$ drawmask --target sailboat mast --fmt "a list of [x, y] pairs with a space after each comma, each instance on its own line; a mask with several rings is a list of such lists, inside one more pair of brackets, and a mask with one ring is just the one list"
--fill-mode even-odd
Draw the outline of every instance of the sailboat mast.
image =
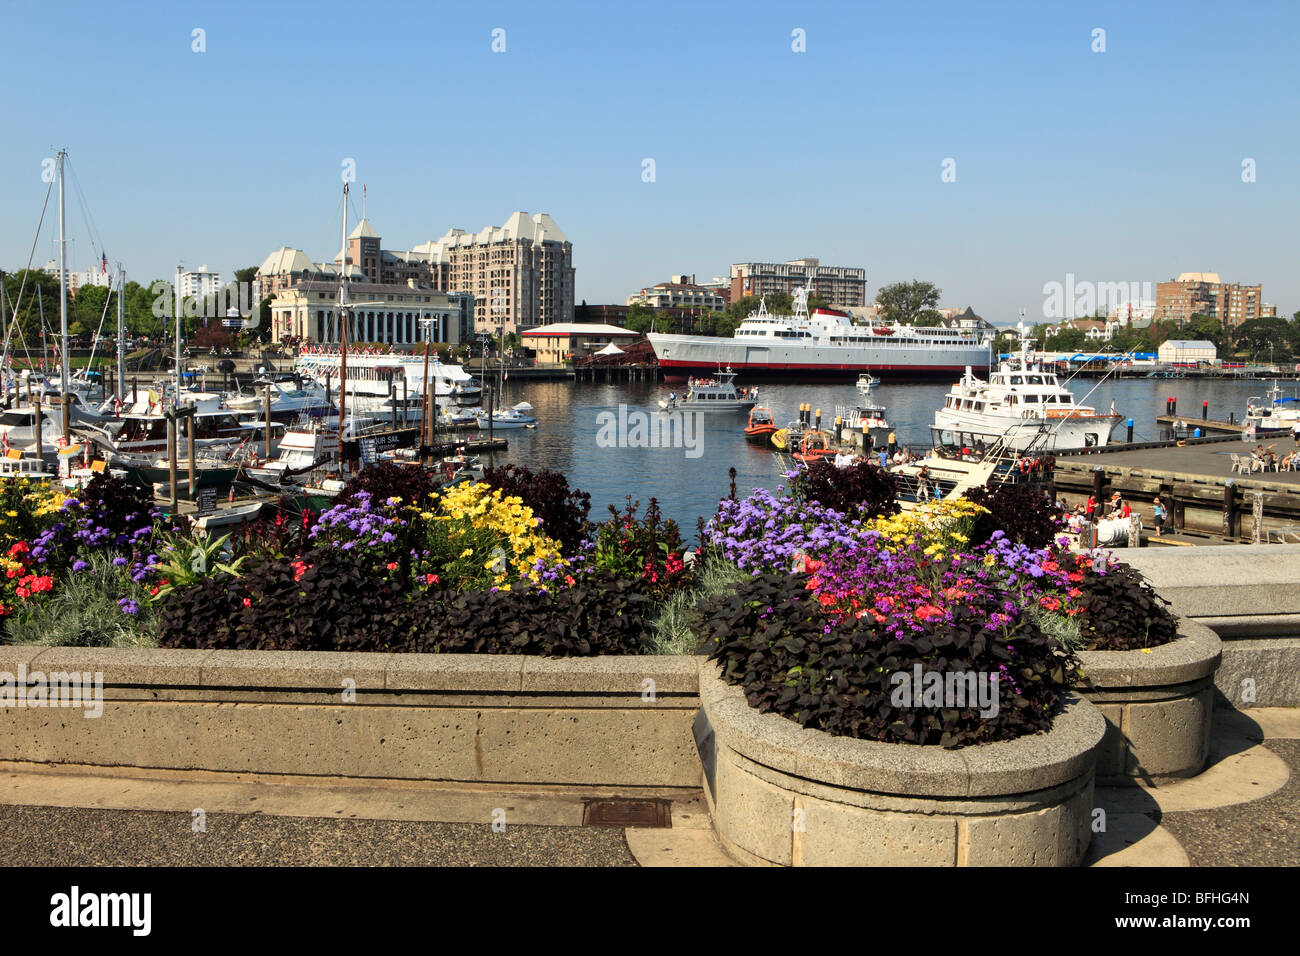
[[60, 150], [57, 157], [58, 163], [59, 268], [60, 274], [61, 350], [61, 389], [65, 394], [70, 386], [70, 365], [68, 353], [67, 282], [67, 275], [65, 257], [65, 202], [64, 167], [66, 156], [66, 150]]
[[120, 402], [125, 399], [125, 336], [124, 313], [125, 275], [119, 261], [118, 268], [118, 308], [117, 331], [117, 384], [116, 395]]
[[341, 255], [339, 306], [340, 332], [339, 422], [338, 453], [342, 460], [346, 412], [346, 367], [348, 332], [348, 320], [346, 312], [347, 290], [347, 207], [349, 187], [345, 180], [343, 187], [342, 240]]

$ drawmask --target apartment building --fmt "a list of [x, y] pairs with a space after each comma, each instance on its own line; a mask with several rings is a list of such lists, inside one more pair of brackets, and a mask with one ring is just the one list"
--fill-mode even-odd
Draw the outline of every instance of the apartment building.
[[639, 304], [655, 308], [663, 308], [720, 311], [726, 308], [726, 299], [718, 289], [695, 283], [695, 275], [673, 275], [670, 280], [641, 290], [627, 299], [627, 305]]
[[1195, 314], [1203, 314], [1218, 319], [1225, 327], [1233, 327], [1264, 316], [1261, 285], [1243, 285], [1239, 283], [1224, 283], [1217, 273], [1181, 273], [1177, 279], [1158, 283], [1156, 292], [1155, 319], [1185, 322]]
[[782, 263], [747, 262], [732, 264], [730, 272], [731, 280], [730, 301], [734, 302], [745, 296], [764, 296], [778, 292], [793, 295], [795, 289], [801, 287], [809, 288], [810, 294], [824, 298], [832, 307], [843, 309], [865, 306], [866, 302], [866, 283], [865, 269], [839, 266], [821, 266], [817, 258], [805, 258]]

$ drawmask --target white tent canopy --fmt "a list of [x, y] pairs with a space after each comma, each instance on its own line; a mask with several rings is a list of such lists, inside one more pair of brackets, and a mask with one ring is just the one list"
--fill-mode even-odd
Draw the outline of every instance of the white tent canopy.
[[624, 350], [621, 349], [612, 342], [604, 348], [594, 353], [596, 356], [613, 355], [617, 355], [624, 354]]

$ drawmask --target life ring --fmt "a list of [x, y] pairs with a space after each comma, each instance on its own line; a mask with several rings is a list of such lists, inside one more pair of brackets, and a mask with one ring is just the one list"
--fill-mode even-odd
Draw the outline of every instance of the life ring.
[[1021, 474], [1028, 474], [1029, 470], [1029, 464], [1028, 459], [1023, 458], [1018, 461], [1018, 468]]

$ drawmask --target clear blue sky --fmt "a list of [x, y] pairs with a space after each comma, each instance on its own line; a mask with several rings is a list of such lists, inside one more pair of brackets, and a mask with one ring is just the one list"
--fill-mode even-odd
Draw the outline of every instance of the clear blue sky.
[[[1228, 281], [1257, 282], [1285, 316], [1300, 308], [1295, 234], [1300, 220], [1297, 41], [1300, 5], [1293, 3], [553, 3], [4, 3], [0, 266], [23, 266], [42, 202], [41, 160], [64, 145], [108, 255], [140, 282], [204, 263], [228, 275], [286, 243], [322, 260], [336, 254], [341, 162], [353, 157], [385, 248], [405, 249], [457, 227], [473, 230], [502, 223], [514, 209], [550, 213], [574, 243], [578, 300], [613, 302], [671, 274], [724, 275], [732, 262], [818, 256], [824, 263], [863, 266], [871, 286], [920, 277], [942, 287], [944, 305], [969, 305], [997, 323], [1042, 316], [1044, 283], [1075, 277], [1098, 282], [1165, 280], [1182, 271], [1217, 271]], [[97, 255], [75, 198], [67, 214], [75, 269], [88, 268]], [[53, 254], [51, 217], [35, 254], [38, 266]], [[940, 182], [944, 159], [956, 160], [956, 183]], [[191, 52], [194, 28], [206, 30], [206, 53]], [[1244, 158], [1255, 159], [1257, 182], [1242, 183]], [[491, 52], [494, 28], [505, 29], [506, 52]], [[656, 160], [656, 182], [641, 181], [646, 157]], [[806, 53], [791, 51], [795, 28], [806, 32]], [[1092, 52], [1094, 28], [1105, 29], [1105, 53]]]

